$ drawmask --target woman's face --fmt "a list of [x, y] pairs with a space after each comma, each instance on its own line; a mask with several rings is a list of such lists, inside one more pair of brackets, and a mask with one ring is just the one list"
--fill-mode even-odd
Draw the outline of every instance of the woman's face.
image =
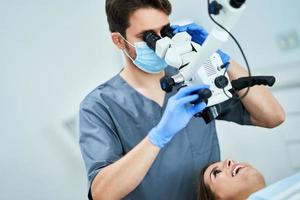
[[204, 182], [211, 190], [215, 195], [217, 199], [232, 199], [230, 200], [239, 199], [245, 199], [252, 193], [264, 187], [265, 187], [265, 182], [263, 176], [254, 168], [250, 165], [246, 163], [238, 163], [229, 159], [222, 162], [218, 162], [211, 165], [205, 170], [204, 175]]

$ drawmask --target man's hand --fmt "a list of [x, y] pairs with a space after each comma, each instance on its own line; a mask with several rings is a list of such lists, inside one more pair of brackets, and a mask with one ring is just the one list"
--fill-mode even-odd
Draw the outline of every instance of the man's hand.
[[190, 95], [194, 92], [203, 89], [208, 88], [208, 85], [194, 85], [196, 86], [185, 87], [179, 90], [179, 92], [168, 100], [168, 104], [161, 120], [158, 125], [149, 132], [148, 137], [151, 143], [160, 148], [164, 147], [164, 145], [168, 143], [180, 130], [184, 128], [195, 114], [201, 112], [207, 105], [203, 102], [199, 102], [201, 103], [194, 105], [189, 104], [198, 98], [198, 95]]
[[[173, 33], [175, 34], [181, 32], [187, 32], [192, 37], [192, 41], [200, 45], [202, 45], [206, 39], [208, 35], [208, 33], [204, 28], [199, 25], [195, 23], [190, 23], [192, 24], [184, 25], [185, 26], [172, 25], [171, 28], [173, 29]], [[222, 60], [223, 63], [229, 63], [230, 59], [230, 56], [220, 50], [217, 51], [217, 52], [220, 56]]]
[[191, 23], [183, 26], [176, 25], [172, 25], [171, 27], [173, 30], [173, 34], [176, 34], [180, 32], [185, 32], [189, 33], [192, 37], [192, 41], [193, 41], [201, 45], [203, 44], [208, 35], [208, 33], [204, 28], [199, 25], [195, 23]]

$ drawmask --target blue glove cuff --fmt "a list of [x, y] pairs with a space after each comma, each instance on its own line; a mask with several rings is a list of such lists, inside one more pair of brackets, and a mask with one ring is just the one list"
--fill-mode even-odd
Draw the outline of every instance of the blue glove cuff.
[[159, 148], [163, 148], [170, 140], [162, 138], [162, 137], [159, 136], [161, 135], [160, 131], [158, 131], [157, 127], [154, 127], [148, 134], [148, 138], [151, 143]]

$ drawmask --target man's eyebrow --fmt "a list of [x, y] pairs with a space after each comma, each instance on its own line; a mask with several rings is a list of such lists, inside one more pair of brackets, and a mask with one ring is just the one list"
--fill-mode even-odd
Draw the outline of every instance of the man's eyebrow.
[[212, 182], [211, 174], [216, 170], [218, 166], [215, 166], [211, 171], [209, 176]]
[[142, 37], [145, 33], [149, 31], [154, 31], [152, 30], [146, 30], [141, 32], [137, 34], [136, 33], [136, 37]]
[[[147, 29], [149, 30], [144, 30], [140, 32], [137, 34], [135, 35], [138, 37], [139, 37], [143, 36], [146, 32], [151, 31], [156, 31], [153, 29]], [[166, 24], [159, 28], [162, 29], [164, 27], [168, 26], [171, 24], [169, 23], [167, 24]]]

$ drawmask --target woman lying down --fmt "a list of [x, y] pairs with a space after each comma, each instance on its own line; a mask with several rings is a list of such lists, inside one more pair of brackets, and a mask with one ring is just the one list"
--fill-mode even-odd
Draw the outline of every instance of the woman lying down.
[[265, 180], [261, 173], [256, 169], [247, 163], [239, 163], [228, 158], [227, 160], [209, 165], [201, 170], [199, 178], [199, 187], [198, 192], [199, 200], [243, 200], [247, 199], [254, 200], [282, 199], [286, 200], [291, 199], [300, 199], [300, 173], [285, 179], [266, 188]]

